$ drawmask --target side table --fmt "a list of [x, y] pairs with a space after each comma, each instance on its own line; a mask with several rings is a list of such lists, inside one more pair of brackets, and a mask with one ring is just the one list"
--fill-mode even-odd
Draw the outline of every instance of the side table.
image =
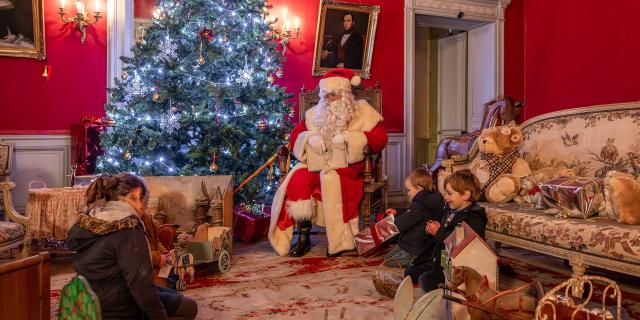
[[41, 239], [62, 241], [66, 239], [67, 232], [76, 221], [79, 212], [86, 210], [85, 199], [85, 194], [86, 188], [82, 187], [51, 188], [33, 189], [29, 190], [26, 210], [26, 214], [30, 219], [30, 231], [32, 235], [32, 239]]

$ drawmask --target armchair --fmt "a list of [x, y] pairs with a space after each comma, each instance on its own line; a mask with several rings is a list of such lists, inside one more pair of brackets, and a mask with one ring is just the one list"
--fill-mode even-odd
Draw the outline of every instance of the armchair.
[[2, 195], [2, 200], [0, 203], [3, 207], [4, 213], [4, 221], [0, 221], [0, 252], [9, 252], [22, 246], [21, 257], [27, 257], [29, 253], [31, 238], [29, 231], [29, 218], [20, 214], [14, 209], [12, 201], [11, 192], [15, 187], [15, 183], [9, 181], [9, 177], [12, 157], [13, 144], [0, 139], [0, 192]]
[[[381, 154], [373, 154], [367, 146], [364, 151], [365, 157], [365, 166], [363, 174], [364, 183], [363, 198], [359, 206], [360, 228], [367, 228], [371, 223], [371, 218], [374, 213], [382, 211], [387, 208], [387, 197], [388, 183], [382, 172], [382, 159]], [[235, 192], [239, 190], [256, 176], [260, 172], [268, 167], [273, 166], [276, 161], [280, 172], [280, 183], [283, 181], [291, 166], [291, 154], [287, 144], [279, 147], [277, 152], [250, 176], [241, 183]], [[372, 88], [356, 88], [352, 90], [356, 100], [366, 100], [376, 111], [381, 112], [382, 104], [382, 94], [379, 84]], [[304, 116], [307, 110], [316, 105], [319, 101], [319, 88], [309, 91], [303, 86], [299, 95], [299, 117], [300, 121], [304, 121]]]

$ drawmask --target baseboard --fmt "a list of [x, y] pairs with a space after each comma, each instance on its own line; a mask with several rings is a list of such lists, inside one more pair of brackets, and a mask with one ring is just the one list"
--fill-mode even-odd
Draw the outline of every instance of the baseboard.
[[51, 135], [0, 135], [0, 138], [14, 143], [13, 159], [12, 166], [11, 180], [16, 183], [16, 188], [12, 193], [14, 207], [20, 212], [24, 212], [26, 205], [28, 194], [29, 182], [39, 180], [45, 182], [48, 187], [63, 187], [69, 185], [69, 179], [71, 160], [70, 161], [71, 136], [62, 134], [53, 134]]

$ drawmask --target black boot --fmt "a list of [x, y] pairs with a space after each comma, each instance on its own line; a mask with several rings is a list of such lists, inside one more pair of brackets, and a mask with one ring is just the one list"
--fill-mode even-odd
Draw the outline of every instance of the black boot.
[[302, 221], [298, 223], [298, 232], [299, 234], [297, 243], [293, 247], [289, 252], [289, 256], [294, 257], [300, 257], [307, 253], [311, 248], [310, 234], [312, 226], [312, 223], [309, 221]]

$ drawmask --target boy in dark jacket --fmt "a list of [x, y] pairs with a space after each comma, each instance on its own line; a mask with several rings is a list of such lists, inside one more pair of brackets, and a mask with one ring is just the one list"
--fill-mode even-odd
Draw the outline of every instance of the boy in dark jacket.
[[408, 266], [415, 257], [420, 255], [428, 246], [426, 245], [434, 240], [433, 236], [424, 232], [428, 220], [440, 220], [445, 205], [443, 196], [434, 188], [431, 175], [425, 169], [415, 169], [405, 180], [405, 184], [411, 204], [409, 208], [387, 209], [386, 214], [395, 216], [394, 223], [400, 231], [400, 235], [397, 244], [384, 258], [398, 261], [404, 266]]
[[427, 222], [425, 233], [432, 235], [435, 239], [425, 251], [413, 261], [413, 266], [405, 270], [405, 275], [410, 275], [414, 283], [419, 282], [422, 289], [426, 292], [436, 289], [438, 285], [445, 282], [443, 270], [440, 264], [441, 252], [444, 248], [444, 241], [454, 230], [456, 226], [464, 221], [479, 235], [484, 238], [487, 221], [485, 210], [477, 202], [481, 193], [480, 183], [469, 169], [457, 171], [445, 179], [445, 200], [448, 206], [448, 213], [444, 215], [440, 221], [435, 220]]

